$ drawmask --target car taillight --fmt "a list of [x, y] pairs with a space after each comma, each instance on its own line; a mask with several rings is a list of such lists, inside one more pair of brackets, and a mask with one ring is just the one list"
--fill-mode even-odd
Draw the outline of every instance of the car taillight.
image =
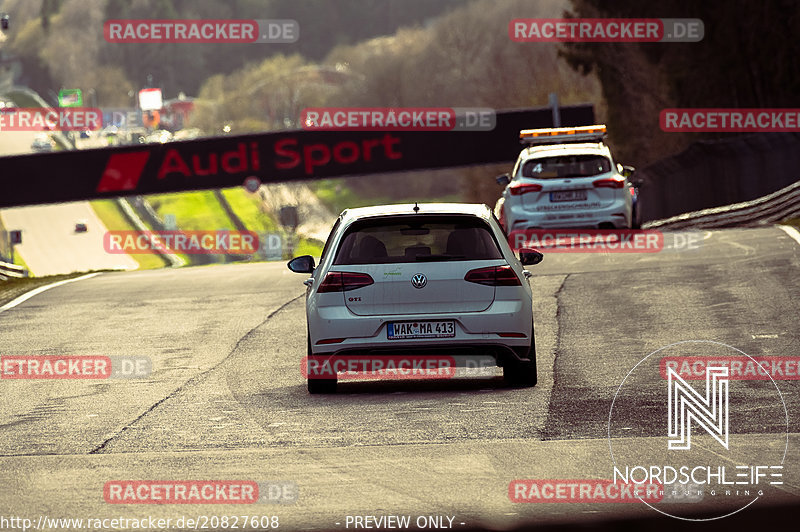
[[352, 290], [370, 285], [374, 283], [373, 278], [369, 275], [364, 273], [350, 272], [329, 272], [317, 290], [318, 293], [333, 292], [339, 292]]
[[330, 344], [341, 343], [346, 339], [344, 338], [330, 338], [328, 339], [322, 339], [317, 341], [315, 345], [325, 345]]
[[543, 187], [539, 184], [527, 184], [517, 183], [509, 186], [509, 190], [510, 194], [516, 196], [531, 192], [541, 191]]
[[475, 269], [468, 272], [464, 278], [465, 281], [488, 286], [521, 286], [521, 282], [514, 271], [510, 266], [497, 266]]
[[619, 189], [624, 187], [625, 182], [625, 178], [606, 178], [602, 179], [596, 180], [593, 183], [594, 186], [600, 188], [614, 188]]

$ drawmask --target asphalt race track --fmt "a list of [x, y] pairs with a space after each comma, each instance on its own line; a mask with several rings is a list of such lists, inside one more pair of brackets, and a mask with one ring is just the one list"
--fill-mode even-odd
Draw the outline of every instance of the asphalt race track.
[[[94, 380], [3, 380], [0, 405], [0, 515], [72, 517], [239, 515], [278, 515], [281, 530], [344, 529], [347, 515], [454, 515], [453, 528], [510, 528], [526, 522], [549, 523], [658, 515], [644, 504], [516, 504], [509, 501], [508, 486], [513, 479], [611, 478], [607, 425], [611, 401], [629, 371], [648, 353], [682, 340], [708, 340], [729, 344], [752, 356], [799, 356], [800, 244], [776, 227], [705, 232], [694, 249], [667, 249], [655, 254], [549, 254], [532, 271], [539, 383], [534, 389], [504, 388], [498, 370], [485, 370], [475, 379], [341, 382], [336, 396], [309, 396], [298, 365], [306, 349], [303, 276], [289, 272], [282, 262], [107, 273], [48, 290], [0, 314], [0, 352], [4, 355], [106, 355], [150, 358], [153, 370], [146, 378]], [[294, 504], [257, 504], [243, 508], [226, 505], [108, 505], [102, 496], [105, 482], [128, 479], [241, 479], [296, 482], [300, 496]], [[798, 380], [777, 381], [789, 413], [789, 448], [782, 487], [773, 502], [796, 501], [800, 491]], [[786, 428], [755, 392], [746, 415], [752, 426], [764, 429], [746, 431], [754, 454]], [[644, 451], [664, 434], [664, 419], [645, 416], [645, 427], [627, 440]], [[646, 397], [633, 407], [647, 410]], [[736, 515], [724, 521], [734, 527]]]

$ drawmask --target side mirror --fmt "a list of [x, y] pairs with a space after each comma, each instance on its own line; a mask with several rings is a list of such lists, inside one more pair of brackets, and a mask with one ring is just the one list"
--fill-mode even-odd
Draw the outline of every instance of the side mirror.
[[522, 248], [519, 252], [520, 256], [520, 261], [524, 266], [531, 265], [535, 265], [540, 263], [543, 259], [543, 254], [537, 250], [533, 249]]
[[635, 168], [631, 166], [627, 166], [623, 165], [622, 167], [622, 171], [621, 173], [624, 177], [629, 178], [632, 176], [635, 171]]
[[296, 273], [313, 273], [315, 266], [315, 261], [313, 257], [309, 255], [305, 255], [294, 258], [288, 262], [287, 267], [292, 271]]
[[509, 184], [511, 180], [511, 176], [507, 173], [505, 173], [500, 175], [495, 178], [496, 182], [501, 186], [505, 186]]

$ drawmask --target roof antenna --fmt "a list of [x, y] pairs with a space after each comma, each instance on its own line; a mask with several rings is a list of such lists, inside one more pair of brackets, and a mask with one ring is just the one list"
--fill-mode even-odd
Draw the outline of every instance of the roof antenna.
[[418, 214], [419, 210], [418, 202], [415, 202], [415, 207], [413, 209], [416, 214], [417, 212]]

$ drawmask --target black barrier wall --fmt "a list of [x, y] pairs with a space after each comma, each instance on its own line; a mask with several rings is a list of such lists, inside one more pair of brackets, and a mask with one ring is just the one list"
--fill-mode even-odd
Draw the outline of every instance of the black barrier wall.
[[[141, 145], [0, 158], [0, 207], [61, 202], [88, 199], [240, 186], [247, 177], [254, 176], [264, 182], [275, 182], [506, 162], [514, 161], [520, 151], [519, 130], [527, 128], [552, 127], [552, 109], [543, 108], [497, 112], [495, 128], [489, 131], [286, 131]], [[593, 108], [590, 104], [560, 108], [562, 125], [591, 125], [594, 121]]]
[[761, 133], [742, 137], [693, 143], [684, 151], [674, 156], [663, 159], [637, 172], [637, 176], [645, 180], [641, 192], [643, 221], [661, 219], [687, 212], [752, 200], [776, 191], [800, 179], [800, 134], [788, 133]]

